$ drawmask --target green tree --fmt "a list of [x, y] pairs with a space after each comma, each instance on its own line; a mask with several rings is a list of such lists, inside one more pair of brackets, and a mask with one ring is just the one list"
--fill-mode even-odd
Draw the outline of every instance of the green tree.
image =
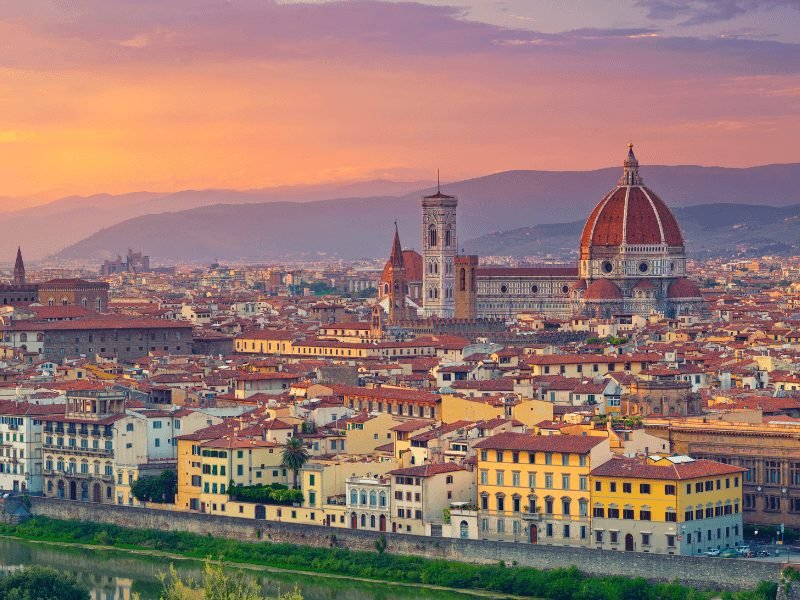
[[[207, 560], [204, 567], [202, 585], [197, 588], [192, 580], [183, 581], [171, 564], [169, 571], [161, 576], [163, 589], [159, 600], [271, 600], [262, 595], [258, 582], [240, 571], [225, 569], [223, 564], [215, 564]], [[304, 600], [297, 586], [293, 591], [279, 596], [276, 600]]]
[[142, 476], [137, 479], [131, 487], [131, 491], [136, 499], [142, 502], [173, 503], [177, 492], [177, 473], [173, 470], [165, 470], [158, 476]]
[[283, 447], [282, 458], [282, 465], [287, 468], [293, 470], [293, 487], [298, 488], [298, 475], [300, 470], [309, 459], [309, 455], [305, 443], [302, 439], [293, 436], [289, 438]]
[[27, 567], [0, 578], [0, 598], [7, 600], [89, 600], [89, 590], [80, 585], [72, 576], [59, 572], [52, 568], [39, 566]]

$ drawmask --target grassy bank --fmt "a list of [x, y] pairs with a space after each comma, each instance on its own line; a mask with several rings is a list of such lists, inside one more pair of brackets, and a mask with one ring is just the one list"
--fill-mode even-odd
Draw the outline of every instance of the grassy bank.
[[[392, 582], [425, 584], [464, 589], [471, 589], [558, 600], [707, 600], [720, 595], [694, 589], [678, 583], [648, 583], [645, 579], [614, 576], [599, 577], [583, 575], [575, 568], [550, 570], [546, 571], [525, 567], [508, 567], [501, 565], [480, 565], [410, 556], [391, 555], [380, 552], [351, 551], [339, 548], [314, 548], [285, 544], [245, 542], [188, 533], [125, 528], [100, 523], [65, 521], [37, 517], [19, 525], [0, 525], [0, 534], [26, 539], [99, 545], [130, 549], [153, 549], [201, 559], [209, 556], [233, 562], [304, 571], [328, 573]], [[726, 600], [772, 600], [775, 596], [775, 585], [764, 581], [757, 590], [722, 594]]]

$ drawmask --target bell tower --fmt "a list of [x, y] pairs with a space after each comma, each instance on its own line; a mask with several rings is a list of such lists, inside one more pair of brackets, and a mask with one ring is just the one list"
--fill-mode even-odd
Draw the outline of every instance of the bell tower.
[[396, 221], [395, 223], [395, 230], [390, 260], [389, 276], [388, 311], [388, 322], [392, 324], [409, 319], [409, 314], [406, 299], [408, 291], [408, 285], [405, 264]]
[[423, 302], [425, 317], [453, 318], [455, 313], [455, 260], [457, 252], [456, 219], [457, 198], [442, 193], [437, 182], [437, 193], [423, 197], [421, 201], [422, 207], [423, 262]]
[[26, 285], [26, 277], [25, 268], [21, 252], [21, 248], [19, 246], [16, 258], [13, 275], [14, 281], [14, 286], [22, 286]]

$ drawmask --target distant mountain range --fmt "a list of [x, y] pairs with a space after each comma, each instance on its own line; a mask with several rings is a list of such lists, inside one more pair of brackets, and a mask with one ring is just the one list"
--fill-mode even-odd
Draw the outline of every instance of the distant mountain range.
[[[717, 203], [672, 209], [681, 226], [689, 255], [698, 258], [738, 255], [749, 256], [800, 254], [800, 204], [783, 207], [743, 204]], [[570, 257], [577, 254], [579, 240], [585, 221], [574, 221], [568, 223], [540, 225], [487, 234], [465, 243], [466, 251], [484, 256], [541, 256], [549, 253], [559, 257]]]
[[[101, 229], [138, 216], [179, 211], [215, 204], [232, 204], [265, 203], [280, 201], [304, 202], [343, 197], [366, 197], [396, 195], [427, 187], [432, 183], [424, 181], [400, 182], [384, 180], [374, 180], [354, 183], [288, 186], [242, 191], [222, 189], [218, 190], [188, 190], [172, 193], [138, 192], [120, 195], [100, 194], [89, 196], [70, 196], [46, 204], [0, 213], [4, 234], [0, 239], [0, 263], [13, 259], [18, 245], [23, 247], [26, 259], [37, 259], [56, 253], [65, 247], [89, 236]], [[110, 254], [124, 253], [127, 246], [110, 249]], [[4, 206], [13, 203], [14, 199], [0, 198]]]
[[[397, 220], [405, 247], [420, 247], [420, 195], [433, 191], [430, 187], [390, 192], [388, 183], [383, 194], [359, 194], [354, 190], [271, 190], [256, 192], [215, 191], [179, 193], [161, 196], [146, 193], [115, 197], [83, 199], [84, 206], [73, 200], [66, 211], [51, 217], [51, 229], [61, 224], [62, 234], [50, 234], [48, 253], [71, 243], [54, 258], [99, 261], [131, 247], [148, 252], [156, 261], [267, 260], [376, 257], [388, 255], [393, 220]], [[595, 203], [614, 185], [621, 172], [620, 167], [581, 172], [510, 171], [444, 185], [443, 191], [459, 196], [459, 236], [465, 249], [483, 254], [526, 255], [550, 253], [562, 256], [576, 250], [580, 228]], [[645, 183], [657, 192], [675, 210], [691, 249], [699, 253], [730, 249], [738, 241], [766, 248], [777, 241], [784, 250], [798, 241], [793, 219], [800, 203], [800, 163], [739, 169], [686, 166], [642, 166]], [[62, 228], [83, 218], [81, 235], [66, 239]], [[19, 212], [40, 211], [48, 207], [39, 207]], [[333, 198], [337, 191], [349, 193]], [[5, 221], [20, 217], [3, 216]], [[10, 231], [18, 231], [19, 221]]]

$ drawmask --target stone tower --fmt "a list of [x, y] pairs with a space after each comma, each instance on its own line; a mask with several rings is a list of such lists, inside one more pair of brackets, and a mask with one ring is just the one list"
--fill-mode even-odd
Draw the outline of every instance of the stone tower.
[[455, 314], [455, 260], [457, 252], [456, 223], [457, 198], [442, 193], [437, 187], [437, 193], [422, 198], [423, 269], [423, 303], [425, 317], [453, 318]]
[[14, 269], [14, 286], [22, 286], [26, 285], [26, 279], [25, 268], [21, 252], [21, 248], [18, 247]]
[[456, 279], [455, 296], [455, 318], [460, 319], [476, 319], [477, 315], [477, 284], [476, 275], [478, 264], [478, 255], [460, 255], [455, 258]]
[[405, 320], [409, 318], [406, 300], [408, 292], [408, 284], [406, 276], [406, 271], [402, 249], [399, 238], [396, 222], [392, 248], [390, 256], [388, 306], [388, 322], [392, 324]]

